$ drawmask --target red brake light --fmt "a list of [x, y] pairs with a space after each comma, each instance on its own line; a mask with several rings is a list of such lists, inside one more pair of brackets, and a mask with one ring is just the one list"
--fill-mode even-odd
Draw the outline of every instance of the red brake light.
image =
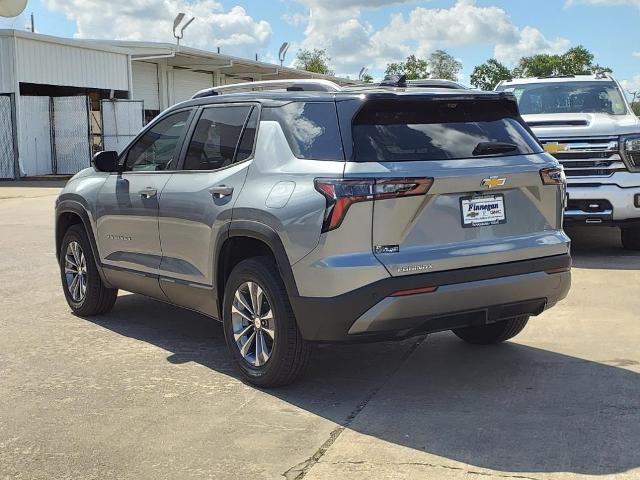
[[322, 232], [333, 230], [339, 227], [352, 204], [372, 200], [378, 200], [426, 194], [434, 180], [430, 178], [404, 178], [392, 179], [388, 178], [380, 179], [331, 179], [317, 178], [315, 182], [315, 188], [326, 198], [326, 209]]

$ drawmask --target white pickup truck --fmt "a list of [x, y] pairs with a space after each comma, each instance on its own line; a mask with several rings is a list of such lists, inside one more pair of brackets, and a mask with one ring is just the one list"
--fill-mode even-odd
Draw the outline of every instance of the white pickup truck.
[[640, 120], [632, 111], [618, 82], [607, 74], [517, 79], [501, 82], [495, 90], [511, 92], [516, 96], [522, 116], [548, 152], [555, 156], [564, 167], [568, 183], [568, 198], [565, 213], [565, 224], [606, 225], [620, 227], [622, 242], [626, 249], [640, 250]]

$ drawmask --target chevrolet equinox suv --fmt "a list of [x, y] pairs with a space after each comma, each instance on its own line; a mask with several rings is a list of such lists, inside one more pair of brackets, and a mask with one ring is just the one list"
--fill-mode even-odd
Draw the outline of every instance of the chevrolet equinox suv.
[[262, 387], [290, 384], [304, 370], [314, 343], [389, 340], [448, 329], [470, 344], [490, 344], [504, 341], [520, 333], [529, 319], [565, 298], [570, 287], [570, 241], [562, 229], [566, 177], [557, 160], [544, 152], [519, 114], [515, 97], [511, 93], [409, 88], [400, 81], [394, 87], [342, 88], [325, 81], [293, 81], [283, 87], [277, 81], [208, 89], [162, 113], [121, 152], [99, 152], [92, 165], [70, 180], [56, 202], [56, 246], [65, 298], [73, 311], [80, 316], [104, 314], [114, 306], [118, 288], [148, 296], [220, 319], [230, 351], [245, 379]]

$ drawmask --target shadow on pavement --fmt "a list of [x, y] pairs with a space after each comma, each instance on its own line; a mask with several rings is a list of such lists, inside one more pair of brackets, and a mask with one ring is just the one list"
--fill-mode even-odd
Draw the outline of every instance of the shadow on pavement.
[[575, 268], [595, 269], [640, 270], [640, 253], [623, 249], [620, 239], [620, 229], [612, 227], [567, 227], [565, 230], [572, 240], [572, 250], [573, 264]]
[[[513, 343], [489, 347], [471, 347], [445, 333], [431, 336], [402, 363], [403, 356], [416, 341], [362, 345], [334, 345], [317, 348], [308, 373], [298, 384], [266, 392], [299, 408], [344, 425], [349, 413], [375, 388], [385, 385], [348, 427], [353, 430], [378, 439], [479, 467], [509, 472], [567, 472], [596, 475], [620, 473], [640, 466], [640, 375], [624, 368], [638, 363], [628, 359], [615, 359], [599, 363]], [[203, 316], [136, 295], [121, 296], [111, 314], [90, 319], [95, 323], [119, 334], [147, 342], [170, 352], [167, 360], [173, 363], [197, 362], [215, 371], [238, 377], [227, 354], [221, 325]]]

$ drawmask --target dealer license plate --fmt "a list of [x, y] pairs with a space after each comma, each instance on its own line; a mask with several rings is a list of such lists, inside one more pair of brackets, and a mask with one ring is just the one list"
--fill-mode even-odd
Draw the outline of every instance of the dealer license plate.
[[462, 218], [462, 226], [466, 228], [473, 227], [477, 227], [502, 224], [506, 223], [505, 203], [503, 194], [497, 194], [493, 195], [480, 195], [469, 197], [463, 197], [460, 199]]

